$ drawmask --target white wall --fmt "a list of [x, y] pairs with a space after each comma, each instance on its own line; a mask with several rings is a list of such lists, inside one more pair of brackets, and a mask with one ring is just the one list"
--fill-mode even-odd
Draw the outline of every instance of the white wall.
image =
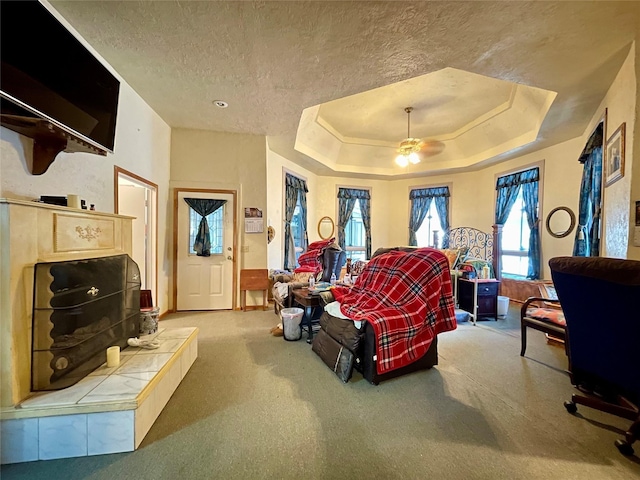
[[[173, 200], [173, 188], [190, 188], [236, 190], [238, 195], [237, 239], [238, 251], [234, 252], [238, 275], [241, 268], [267, 268], [267, 244], [266, 221], [263, 233], [244, 233], [244, 207], [256, 207], [263, 210], [263, 219], [267, 219], [269, 215], [267, 200], [266, 138], [260, 135], [246, 135], [199, 130], [181, 129], [174, 129], [172, 133], [171, 152], [170, 195]], [[262, 304], [260, 293], [250, 292], [247, 296], [247, 305]], [[174, 219], [172, 214], [167, 217], [166, 228], [172, 232]], [[167, 259], [171, 259], [173, 254], [172, 248], [167, 254]], [[169, 211], [173, 213], [173, 205]], [[173, 242], [172, 235], [169, 241]]]
[[[633, 232], [632, 215], [635, 206], [632, 201], [631, 192], [634, 167], [634, 145], [635, 116], [637, 101], [637, 82], [635, 70], [636, 58], [636, 49], [634, 45], [629, 52], [628, 56], [598, 109], [597, 117], [607, 108], [607, 126], [606, 139], [610, 137], [622, 123], [626, 123], [625, 173], [622, 178], [603, 190], [604, 196], [603, 228], [604, 248], [601, 255], [611, 257], [640, 259], [640, 247], [634, 247], [631, 240]], [[636, 201], [640, 199], [636, 193]], [[598, 119], [594, 117], [593, 124]]]
[[0, 197], [34, 200], [43, 195], [56, 195], [77, 194], [89, 204], [94, 203], [97, 211], [114, 213], [114, 166], [118, 166], [136, 174], [158, 185], [160, 226], [158, 242], [159, 257], [158, 274], [158, 295], [154, 301], [163, 314], [168, 308], [168, 279], [171, 271], [169, 263], [163, 257], [168, 251], [166, 246], [167, 236], [162, 219], [167, 218], [170, 142], [170, 127], [121, 79], [114, 153], [105, 157], [87, 153], [60, 153], [46, 172], [38, 176], [29, 174], [26, 161], [30, 158], [33, 143], [31, 139], [4, 128], [0, 128]]

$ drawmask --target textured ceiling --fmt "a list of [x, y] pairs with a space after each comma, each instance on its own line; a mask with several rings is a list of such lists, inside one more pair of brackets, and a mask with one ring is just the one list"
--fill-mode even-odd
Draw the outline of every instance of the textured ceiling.
[[[620, 67], [640, 28], [640, 2], [420, 2], [192, 1], [54, 1], [50, 3], [171, 127], [176, 127], [266, 135], [271, 149], [319, 174], [332, 174], [337, 170], [295, 150], [296, 134], [304, 109], [430, 73], [449, 67], [557, 93], [534, 142], [488, 160], [499, 161], [581, 135]], [[502, 93], [474, 87], [477, 93], [461, 101], [435, 89], [423, 92], [413, 103], [434, 109], [451, 101], [459, 102], [460, 119], [435, 115], [429, 131], [437, 134], [444, 125], [466, 124], [471, 111], [477, 113], [483, 108], [477, 95], [495, 96]], [[398, 94], [403, 104], [383, 103], [389, 112], [377, 109], [377, 116], [401, 117], [407, 99]], [[406, 121], [377, 130], [381, 141], [388, 141], [392, 132], [403, 139]], [[351, 134], [359, 136], [366, 131], [367, 118], [345, 120]], [[220, 99], [230, 103], [227, 109], [214, 108], [211, 101]]]

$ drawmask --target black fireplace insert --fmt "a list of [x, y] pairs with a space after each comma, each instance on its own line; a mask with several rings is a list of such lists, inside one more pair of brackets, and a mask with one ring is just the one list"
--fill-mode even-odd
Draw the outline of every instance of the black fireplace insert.
[[75, 384], [106, 361], [106, 349], [111, 346], [127, 347], [127, 338], [138, 336], [140, 317], [140, 275], [138, 266], [127, 254], [70, 261], [36, 263], [35, 268], [32, 346], [32, 391], [58, 390]]

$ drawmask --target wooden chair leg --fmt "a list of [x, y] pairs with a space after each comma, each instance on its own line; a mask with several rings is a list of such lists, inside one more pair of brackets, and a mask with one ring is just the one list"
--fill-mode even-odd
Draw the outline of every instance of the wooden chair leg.
[[526, 349], [527, 333], [526, 331], [527, 329], [526, 325], [522, 324], [521, 325], [521, 349], [520, 356], [524, 356], [525, 354]]

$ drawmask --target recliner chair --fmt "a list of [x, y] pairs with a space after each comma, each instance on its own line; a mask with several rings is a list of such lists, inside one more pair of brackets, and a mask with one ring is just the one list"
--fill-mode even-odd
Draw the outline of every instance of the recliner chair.
[[577, 403], [634, 421], [622, 438], [614, 443], [622, 454], [633, 455], [632, 445], [640, 435], [640, 331], [639, 305], [640, 291], [640, 261], [595, 257], [556, 257], [549, 260], [553, 280], [566, 321], [566, 338], [571, 382], [581, 393], [572, 395], [571, 401], [565, 402], [565, 408], [571, 413], [577, 412]]

